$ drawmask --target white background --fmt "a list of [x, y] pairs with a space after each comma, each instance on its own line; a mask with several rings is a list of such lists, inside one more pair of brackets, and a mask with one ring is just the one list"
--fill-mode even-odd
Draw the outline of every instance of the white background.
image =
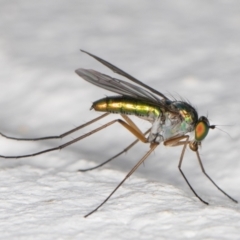
[[[197, 109], [200, 115], [208, 115], [212, 124], [218, 124], [227, 134], [217, 129], [210, 131], [200, 151], [201, 157], [207, 172], [223, 189], [236, 199], [240, 200], [239, 122], [240, 118], [239, 104], [240, 100], [239, 80], [240, 72], [240, 1], [139, 1], [135, 0], [129, 1], [35, 1], [1, 1], [0, 2], [0, 131], [11, 136], [20, 137], [38, 137], [50, 135], [58, 135], [101, 114], [89, 110], [93, 101], [112, 94], [89, 84], [75, 74], [74, 70], [80, 67], [93, 69], [116, 76], [103, 66], [83, 53], [79, 52], [80, 47], [109, 61], [149, 85], [168, 95], [189, 100]], [[235, 204], [218, 191], [201, 173], [195, 154], [188, 149], [183, 164], [183, 169], [193, 187], [210, 205], [206, 206], [196, 199], [177, 169], [181, 148], [167, 148], [160, 145], [151, 156], [100, 210], [86, 219], [82, 217], [101, 203], [150, 147], [141, 143], [130, 151], [101, 169], [85, 173], [76, 172], [80, 168], [94, 166], [117, 153], [134, 140], [133, 136], [116, 124], [108, 129], [62, 150], [34, 157], [16, 160], [0, 159], [0, 239], [186, 239], [240, 239], [240, 221], [239, 204]], [[63, 139], [40, 142], [16, 142], [0, 138], [0, 155], [18, 155], [31, 153], [59, 145], [108, 122], [111, 117]], [[138, 126], [144, 130], [149, 127], [149, 123], [137, 119]]]

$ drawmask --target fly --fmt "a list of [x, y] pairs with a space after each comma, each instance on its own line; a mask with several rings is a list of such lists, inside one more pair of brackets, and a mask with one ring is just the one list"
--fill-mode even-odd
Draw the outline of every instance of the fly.
[[[10, 137], [0, 133], [1, 136], [10, 139], [24, 141], [35, 141], [62, 138], [70, 134], [104, 118], [112, 113], [121, 115], [122, 119], [115, 119], [85, 134], [59, 146], [30, 154], [15, 156], [6, 156], [0, 155], [3, 158], [22, 158], [34, 156], [53, 151], [62, 149], [95, 133], [106, 128], [111, 125], [117, 123], [130, 132], [136, 137], [136, 140], [133, 142], [122, 151], [101, 164], [92, 168], [78, 170], [83, 172], [95, 169], [102, 166], [112, 160], [116, 158], [131, 148], [139, 141], [149, 144], [150, 148], [147, 152], [130, 171], [102, 203], [83, 217], [87, 217], [95, 212], [104, 205], [123, 183], [124, 183], [161, 143], [166, 146], [174, 147], [177, 146], [182, 146], [182, 150], [179, 161], [178, 167], [180, 172], [188, 185], [196, 197], [203, 203], [208, 205], [208, 203], [201, 198], [192, 187], [181, 168], [185, 152], [187, 145], [195, 153], [203, 173], [212, 183], [215, 187], [235, 203], [237, 203], [237, 201], [220, 188], [210, 177], [206, 172], [203, 166], [199, 153], [198, 148], [207, 135], [210, 129], [214, 129], [216, 125], [210, 125], [209, 120], [203, 116], [199, 117], [195, 108], [188, 103], [183, 101], [171, 100], [163, 94], [138, 80], [132, 76], [108, 62], [94, 55], [82, 50], [85, 53], [94, 58], [114, 72], [127, 78], [135, 84], [117, 79], [93, 70], [79, 68], [75, 71], [79, 76], [88, 82], [117, 94], [116, 96], [108, 97], [95, 101], [91, 108], [97, 111], [104, 112], [102, 115], [88, 122], [58, 136], [51, 136], [39, 138], [20, 138]], [[150, 122], [152, 126], [149, 130], [143, 133], [130, 118], [129, 115], [134, 115], [145, 120]]]

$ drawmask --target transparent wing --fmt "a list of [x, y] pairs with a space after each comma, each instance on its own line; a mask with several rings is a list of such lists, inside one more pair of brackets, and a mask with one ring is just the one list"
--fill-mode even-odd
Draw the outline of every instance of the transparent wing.
[[83, 52], [87, 54], [103, 64], [104, 65], [111, 69], [114, 72], [120, 75], [125, 77], [141, 86], [147, 89], [153, 93], [167, 100], [169, 100], [166, 96], [158, 91], [143, 83], [127, 73], [117, 67], [106, 61], [90, 53], [83, 50], [80, 50]]
[[81, 77], [85, 80], [101, 88], [103, 88], [112, 92], [118, 93], [118, 94], [144, 100], [161, 106], [163, 104], [160, 99], [156, 97], [156, 96], [144, 89], [135, 85], [122, 80], [117, 79], [101, 73], [94, 70], [84, 69], [77, 69], [75, 72]]

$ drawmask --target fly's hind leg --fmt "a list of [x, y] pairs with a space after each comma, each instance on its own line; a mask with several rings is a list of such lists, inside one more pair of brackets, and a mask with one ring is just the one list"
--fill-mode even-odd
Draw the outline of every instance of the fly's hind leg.
[[[5, 158], [9, 159], [18, 158], [24, 158], [39, 155], [45, 153], [63, 149], [64, 148], [89, 136], [117, 122], [119, 123], [128, 130], [134, 135], [141, 141], [145, 143], [147, 143], [147, 139], [141, 131], [136, 130], [136, 128], [132, 126], [120, 119], [115, 119], [117, 120], [113, 120], [87, 133], [68, 142], [57, 147], [52, 148], [37, 152], [29, 154], [23, 155], [12, 156], [8, 156], [0, 155], [0, 158]], [[85, 126], [90, 124], [89, 122], [85, 124]], [[102, 115], [103, 116], [106, 114]]]
[[57, 139], [61, 139], [70, 134], [92, 124], [92, 123], [96, 122], [105, 117], [109, 115], [109, 113], [104, 113], [98, 117], [91, 120], [86, 123], [76, 127], [66, 132], [59, 135], [51, 136], [42, 137], [38, 138], [19, 138], [8, 136], [0, 132], [0, 136], [1, 136], [8, 139], [19, 141], [38, 141], [42, 140]]

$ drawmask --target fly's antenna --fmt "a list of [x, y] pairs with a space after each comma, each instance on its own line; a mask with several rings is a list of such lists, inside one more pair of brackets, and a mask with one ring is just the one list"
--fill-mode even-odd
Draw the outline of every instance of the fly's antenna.
[[232, 139], [233, 139], [231, 135], [226, 131], [218, 127], [219, 126], [234, 126], [232, 125], [210, 125], [212, 126], [208, 126], [212, 129], [216, 129], [215, 128], [226, 134]]

